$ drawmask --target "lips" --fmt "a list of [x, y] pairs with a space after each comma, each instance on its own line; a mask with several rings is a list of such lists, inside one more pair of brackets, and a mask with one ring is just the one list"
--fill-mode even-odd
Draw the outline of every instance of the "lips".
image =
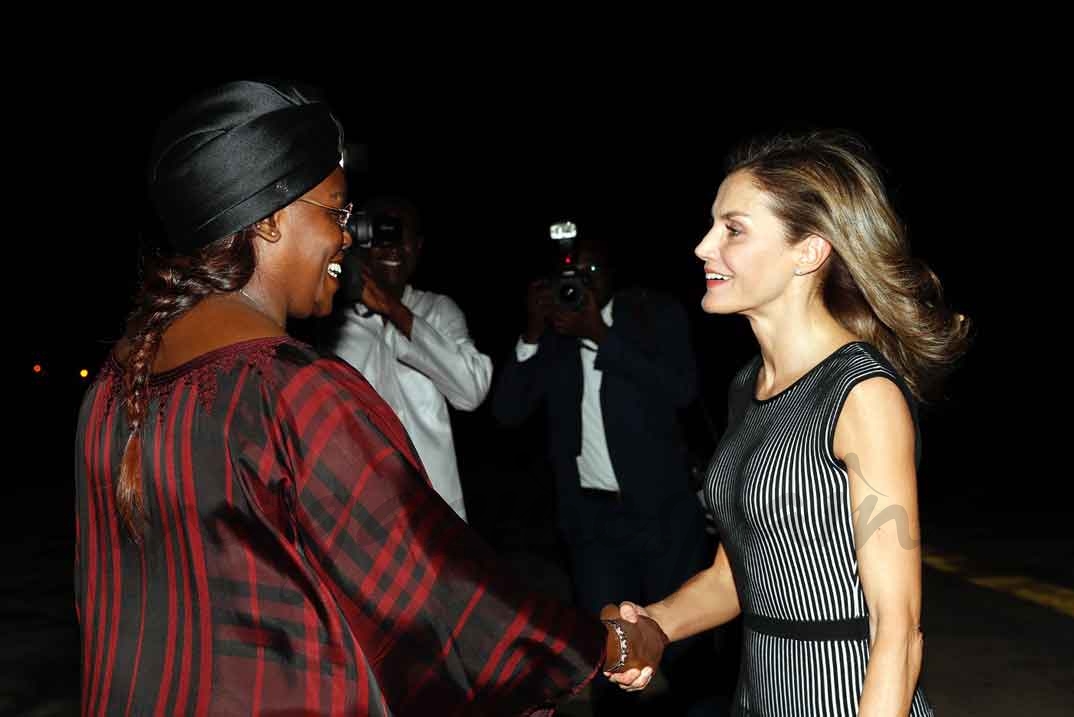
[[719, 272], [715, 272], [705, 271], [706, 287], [710, 288], [714, 288], [726, 283], [733, 279], [730, 275]]

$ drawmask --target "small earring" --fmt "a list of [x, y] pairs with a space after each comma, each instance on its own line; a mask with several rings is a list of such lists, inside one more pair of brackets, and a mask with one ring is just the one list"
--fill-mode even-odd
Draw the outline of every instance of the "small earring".
[[797, 276], [801, 276], [802, 274], [800, 270], [799, 269], [795, 269], [794, 271], [794, 275]]

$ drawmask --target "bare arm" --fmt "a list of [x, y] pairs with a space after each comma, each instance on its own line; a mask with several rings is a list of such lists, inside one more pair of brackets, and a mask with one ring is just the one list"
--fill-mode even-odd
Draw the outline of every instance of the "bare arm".
[[671, 641], [677, 641], [729, 622], [739, 615], [741, 610], [726, 550], [722, 544], [718, 548], [713, 564], [708, 568], [692, 577], [673, 594], [645, 608], [646, 612], [660, 625]]
[[850, 475], [850, 499], [855, 511], [854, 532], [861, 580], [870, 615], [870, 655], [859, 708], [861, 717], [875, 717], [908, 714], [922, 664], [923, 636], [919, 630], [921, 609], [921, 556], [914, 453], [915, 434], [911, 412], [899, 387], [884, 377], [865, 380], [850, 392], [837, 424], [834, 445], [835, 456], [847, 464]]

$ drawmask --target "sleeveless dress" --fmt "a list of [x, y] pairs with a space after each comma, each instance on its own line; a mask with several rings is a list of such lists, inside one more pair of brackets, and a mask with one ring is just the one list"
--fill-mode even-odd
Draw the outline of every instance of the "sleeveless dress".
[[[872, 345], [857, 340], [838, 349], [786, 389], [766, 400], [755, 399], [755, 385], [762, 361], [759, 355], [738, 372], [729, 391], [728, 427], [709, 466], [705, 494], [730, 561], [743, 615], [743, 650], [733, 714], [790, 717], [856, 715], [869, 659], [868, 608], [859, 576], [847, 466], [833, 455], [833, 439], [838, 416], [853, 386], [864, 380], [882, 375], [902, 388], [918, 426], [914, 398], [888, 361]], [[920, 686], [916, 688], [909, 714], [916, 717], [935, 714]], [[920, 456], [919, 435], [915, 455]]]

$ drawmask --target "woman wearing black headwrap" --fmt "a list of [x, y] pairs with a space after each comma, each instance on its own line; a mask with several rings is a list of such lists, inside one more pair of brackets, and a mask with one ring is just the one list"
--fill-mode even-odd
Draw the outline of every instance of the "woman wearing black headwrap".
[[149, 189], [175, 253], [147, 271], [141, 297], [127, 331], [83, 401], [77, 436], [77, 605], [82, 635], [82, 702], [84, 714], [239, 714], [506, 715], [530, 713], [581, 687], [600, 669], [621, 669], [621, 630], [626, 639], [626, 666], [656, 664], [665, 640], [654, 623], [605, 625], [522, 590], [502, 573], [491, 552], [434, 492], [399, 421], [359, 374], [340, 360], [320, 355], [285, 334], [286, 318], [327, 314], [338, 284], [342, 256], [351, 242], [338, 125], [323, 102], [295, 86], [238, 81], [215, 89], [189, 102], [163, 125], [153, 151]]

